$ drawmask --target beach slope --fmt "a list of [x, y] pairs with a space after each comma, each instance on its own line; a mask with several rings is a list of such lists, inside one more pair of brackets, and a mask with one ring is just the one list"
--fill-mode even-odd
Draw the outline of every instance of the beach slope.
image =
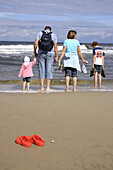
[[[113, 170], [113, 92], [85, 92], [67, 93], [62, 93], [36, 94], [0, 94], [0, 109], [1, 107], [0, 116], [0, 151], [1, 155], [0, 162], [0, 169], [3, 170], [7, 169], [8, 170], [59, 170]], [[42, 147], [32, 144], [31, 148], [26, 148], [22, 146], [15, 143], [15, 139], [19, 136], [24, 135], [29, 136], [27, 135], [39, 134], [45, 142], [45, 146]], [[54, 139], [54, 143], [50, 142]]]

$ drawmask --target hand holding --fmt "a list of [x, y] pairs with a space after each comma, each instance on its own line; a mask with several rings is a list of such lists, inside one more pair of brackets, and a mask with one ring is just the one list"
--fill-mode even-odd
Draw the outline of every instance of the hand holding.
[[60, 68], [61, 61], [62, 60], [58, 60], [58, 65]]
[[88, 64], [88, 61], [85, 60], [83, 61], [84, 65]]
[[58, 59], [58, 57], [55, 57], [54, 60], [55, 63], [57, 63]]

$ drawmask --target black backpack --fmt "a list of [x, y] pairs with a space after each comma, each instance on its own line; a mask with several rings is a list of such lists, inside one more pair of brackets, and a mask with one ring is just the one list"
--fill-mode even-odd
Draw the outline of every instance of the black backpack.
[[43, 34], [42, 34], [41, 38], [38, 43], [39, 49], [43, 50], [44, 51], [51, 51], [53, 47], [54, 43], [53, 44], [52, 37], [51, 36], [52, 32], [48, 32], [42, 31]]

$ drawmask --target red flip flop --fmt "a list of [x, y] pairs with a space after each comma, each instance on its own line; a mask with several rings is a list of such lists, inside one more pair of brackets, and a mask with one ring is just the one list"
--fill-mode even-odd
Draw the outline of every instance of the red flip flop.
[[16, 142], [16, 143], [24, 146], [25, 147], [31, 147], [31, 143], [27, 138], [27, 137], [23, 135], [24, 136], [17, 137]]
[[16, 143], [22, 145], [21, 140], [21, 136], [20, 136], [16, 138]]
[[36, 135], [32, 135], [34, 136], [32, 137], [34, 141], [35, 144], [39, 146], [44, 146], [45, 142], [46, 141], [42, 140], [43, 139], [39, 136], [35, 134]]
[[31, 143], [35, 143], [32, 136], [28, 136], [27, 138]]
[[26, 136], [21, 136], [21, 142], [24, 147], [31, 147], [31, 143], [27, 138]]

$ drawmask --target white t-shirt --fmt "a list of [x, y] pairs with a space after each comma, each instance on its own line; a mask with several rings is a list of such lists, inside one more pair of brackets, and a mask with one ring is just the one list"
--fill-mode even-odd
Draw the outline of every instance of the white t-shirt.
[[95, 60], [94, 64], [98, 65], [102, 65], [102, 60], [104, 55], [105, 57], [105, 53], [104, 53], [102, 48], [98, 46], [97, 47], [93, 49], [93, 55], [95, 55]]

